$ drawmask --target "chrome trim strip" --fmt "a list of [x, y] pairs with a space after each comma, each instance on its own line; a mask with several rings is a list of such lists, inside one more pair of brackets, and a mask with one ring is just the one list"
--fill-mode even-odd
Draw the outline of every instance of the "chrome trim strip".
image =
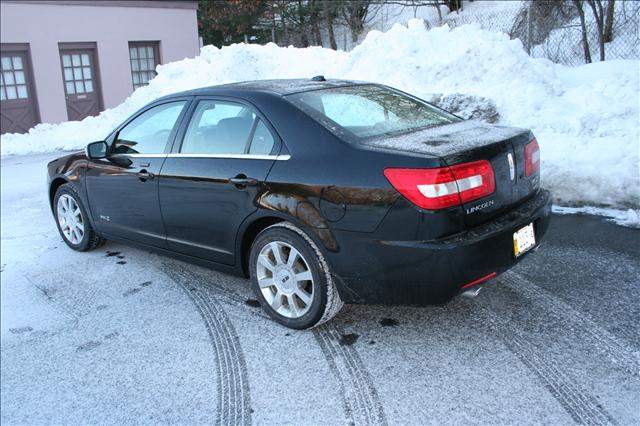
[[264, 155], [242, 154], [200, 154], [178, 153], [170, 153], [168, 154], [115, 154], [111, 156], [114, 157], [149, 158], [161, 158], [165, 157], [170, 158], [201, 158], [224, 159], [238, 159], [261, 160], [268, 160], [285, 161], [290, 159], [291, 155]]
[[197, 243], [190, 241], [180, 239], [166, 236], [167, 241], [188, 246], [201, 248], [219, 253], [230, 255], [233, 253], [230, 251], [216, 247]]
[[242, 154], [201, 154], [179, 153], [172, 153], [168, 154], [168, 158], [206, 158], [229, 159], [245, 159], [264, 160], [268, 160], [285, 161], [289, 159], [291, 155], [264, 155]]
[[132, 158], [163, 158], [167, 156], [167, 154], [114, 154], [110, 156], [112, 157], [125, 158], [129, 157]]

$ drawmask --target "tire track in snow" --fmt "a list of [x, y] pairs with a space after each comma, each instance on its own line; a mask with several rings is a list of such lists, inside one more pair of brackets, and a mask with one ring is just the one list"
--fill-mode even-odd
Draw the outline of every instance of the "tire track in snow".
[[[170, 271], [177, 271], [182, 274], [190, 277], [192, 286], [201, 287], [213, 292], [219, 297], [223, 298], [230, 304], [245, 308], [247, 307], [246, 302], [248, 296], [241, 295], [219, 284], [215, 277], [217, 273], [215, 271], [203, 269], [194, 265], [193, 270], [188, 268], [187, 265], [181, 263], [164, 261], [160, 270], [166, 274]], [[271, 320], [271, 318], [261, 309], [251, 309], [249, 312], [260, 317]]]
[[247, 367], [238, 336], [222, 305], [216, 298], [217, 294], [205, 285], [196, 284], [201, 281], [200, 277], [178, 264], [168, 264], [162, 263], [162, 271], [183, 289], [196, 306], [204, 322], [216, 355], [217, 381], [217, 404], [215, 424], [220, 425], [251, 425], [251, 403]]
[[[579, 249], [575, 247], [560, 247], [549, 245], [541, 252], [549, 261], [556, 262], [560, 259], [572, 259], [572, 264], [566, 266], [554, 264], [553, 269], [566, 267], [570, 274], [575, 271], [574, 275], [578, 275], [587, 280], [599, 280], [603, 277], [635, 277], [640, 276], [640, 268], [634, 265], [638, 262], [631, 256], [625, 253], [619, 253], [603, 248], [585, 248]], [[616, 331], [617, 338], [612, 338], [624, 346], [634, 345], [632, 352], [638, 351], [638, 337], [632, 330], [622, 327]], [[596, 324], [591, 320], [586, 318], [585, 314], [579, 313], [577, 315], [592, 324]], [[561, 279], [557, 273], [552, 275], [555, 279]], [[514, 275], [527, 280], [522, 275], [513, 273]], [[563, 304], [575, 312], [569, 305]], [[636, 363], [640, 363], [640, 359], [636, 358]], [[621, 340], [625, 341], [629, 344], [624, 344]], [[545, 292], [538, 286], [537, 288]], [[612, 334], [604, 331], [611, 336]]]
[[[97, 290], [94, 285], [84, 286], [72, 285], [67, 285], [67, 281], [61, 278], [56, 281], [59, 283], [66, 283], [61, 286], [55, 287], [49, 287], [42, 284], [42, 274], [33, 276], [29, 273], [22, 273], [23, 277], [42, 293], [52, 306], [56, 306], [67, 315], [72, 318], [77, 325], [79, 318], [93, 312], [92, 306], [94, 303]], [[48, 274], [47, 278], [51, 279], [51, 274]]]
[[482, 313], [491, 330], [500, 338], [508, 349], [532, 372], [536, 375], [550, 393], [573, 419], [576, 423], [592, 426], [618, 424], [593, 396], [583, 389], [562, 371], [553, 360], [541, 354], [536, 344], [521, 337], [515, 327], [508, 321], [503, 320], [487, 308], [482, 308]]
[[[354, 347], [340, 344], [341, 334], [337, 328], [329, 322], [311, 330], [321, 350], [332, 373], [337, 379], [340, 395], [348, 424], [353, 425], [386, 425], [387, 421], [379, 397], [367, 370]], [[224, 298], [233, 304], [246, 308], [245, 302], [246, 298], [218, 284], [211, 274], [206, 272], [200, 273], [196, 270], [192, 270], [177, 262], [164, 262], [162, 271], [171, 277], [176, 274], [188, 278], [188, 288], [209, 288], [211, 293]], [[269, 321], [273, 321], [268, 315], [261, 310], [250, 309], [250, 312]]]
[[601, 327], [585, 315], [576, 310], [566, 303], [555, 297], [522, 276], [513, 272], [506, 272], [501, 278], [509, 288], [523, 295], [538, 305], [549, 311], [553, 316], [565, 323], [569, 322], [571, 332], [577, 334], [585, 341], [605, 355], [626, 372], [635, 375], [640, 374], [640, 361], [634, 349]]
[[339, 343], [341, 334], [333, 324], [326, 323], [312, 330], [315, 338], [330, 368], [338, 383], [338, 387], [348, 424], [353, 425], [386, 425], [387, 421], [376, 389], [367, 370], [357, 352], [353, 347]]

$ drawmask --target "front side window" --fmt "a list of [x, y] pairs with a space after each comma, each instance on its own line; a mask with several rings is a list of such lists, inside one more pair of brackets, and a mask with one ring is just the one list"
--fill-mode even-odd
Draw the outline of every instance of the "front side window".
[[347, 134], [358, 139], [401, 133], [455, 122], [461, 119], [417, 99], [388, 88], [374, 85], [358, 85], [297, 93], [287, 96], [287, 99], [322, 123], [332, 131], [341, 135]]
[[113, 154], [160, 154], [164, 153], [172, 131], [187, 101], [178, 101], [159, 105], [148, 110], [141, 114], [119, 131], [114, 145]]
[[[255, 126], [257, 117], [250, 107], [237, 103], [214, 100], [205, 100], [199, 102], [194, 112], [184, 137], [180, 153], [195, 154], [230, 155], [245, 154], [249, 152], [250, 143], [255, 139]], [[256, 149], [265, 150], [264, 146]], [[258, 143], [264, 145], [264, 141]]]
[[140, 87], [147, 85], [150, 80], [154, 78], [157, 74], [155, 70], [159, 63], [159, 46], [158, 42], [129, 42], [129, 50], [132, 79], [134, 90]]

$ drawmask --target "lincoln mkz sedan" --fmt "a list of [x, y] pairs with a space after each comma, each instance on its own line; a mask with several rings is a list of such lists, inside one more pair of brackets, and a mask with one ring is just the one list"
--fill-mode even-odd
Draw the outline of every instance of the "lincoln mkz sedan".
[[51, 208], [62, 238], [73, 250], [84, 251], [98, 247], [107, 239], [161, 252], [196, 263], [249, 277], [256, 295], [267, 314], [288, 328], [307, 329], [331, 319], [345, 303], [420, 304], [442, 303], [514, 266], [524, 255], [537, 247], [549, 226], [550, 193], [540, 188], [539, 146], [531, 131], [464, 120], [413, 96], [380, 84], [318, 78], [245, 82], [198, 89], [167, 96], [150, 103], [117, 127], [104, 141], [90, 143], [84, 151], [56, 159], [47, 165]]

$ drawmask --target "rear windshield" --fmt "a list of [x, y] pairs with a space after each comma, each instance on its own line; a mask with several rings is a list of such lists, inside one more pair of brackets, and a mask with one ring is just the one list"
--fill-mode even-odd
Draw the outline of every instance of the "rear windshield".
[[374, 85], [359, 85], [304, 92], [288, 95], [287, 99], [306, 112], [335, 133], [348, 139], [360, 139], [399, 134], [421, 129], [457, 122], [461, 119], [418, 99], [386, 87]]

